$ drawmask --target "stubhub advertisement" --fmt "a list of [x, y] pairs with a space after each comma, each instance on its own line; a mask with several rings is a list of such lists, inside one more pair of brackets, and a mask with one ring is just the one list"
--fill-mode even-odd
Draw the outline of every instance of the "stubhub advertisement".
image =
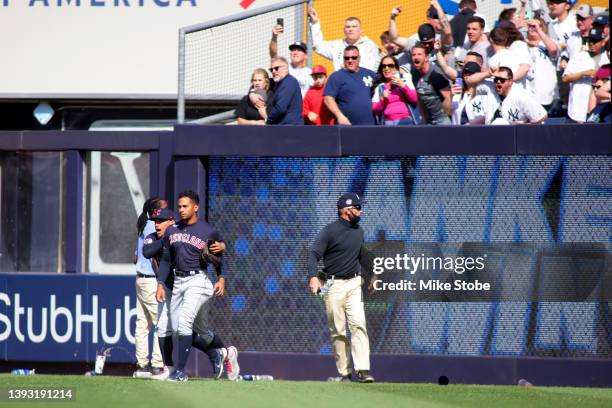
[[94, 361], [97, 352], [112, 347], [112, 362], [133, 362], [136, 301], [133, 276], [66, 275], [7, 273], [0, 275], [0, 359], [18, 361]]

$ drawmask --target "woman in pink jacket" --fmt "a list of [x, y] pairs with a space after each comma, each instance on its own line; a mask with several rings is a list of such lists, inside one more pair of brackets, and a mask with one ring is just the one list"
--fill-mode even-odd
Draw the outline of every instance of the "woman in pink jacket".
[[373, 112], [376, 117], [381, 118], [380, 123], [386, 126], [407, 125], [415, 124], [409, 104], [415, 104], [417, 101], [417, 94], [415, 89], [407, 85], [407, 80], [403, 79], [400, 73], [398, 61], [393, 56], [387, 56], [382, 59], [378, 68], [378, 78], [374, 88], [372, 103]]

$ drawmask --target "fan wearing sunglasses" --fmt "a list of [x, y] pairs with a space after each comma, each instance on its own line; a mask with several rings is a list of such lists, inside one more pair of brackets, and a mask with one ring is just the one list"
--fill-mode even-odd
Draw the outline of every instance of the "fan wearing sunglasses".
[[379, 66], [377, 81], [375, 84], [374, 93], [372, 100], [372, 107], [373, 111], [376, 116], [383, 116], [381, 121], [385, 126], [408, 125], [414, 124], [412, 115], [408, 103], [413, 104], [417, 103], [417, 94], [414, 87], [409, 87], [405, 79], [400, 75], [398, 62], [394, 57], [386, 56], [382, 60]]
[[611, 90], [610, 78], [611, 72], [610, 64], [606, 64], [598, 69], [592, 84], [593, 92], [593, 96], [595, 100], [594, 108], [589, 113], [587, 120], [590, 123], [612, 123]]
[[372, 113], [371, 96], [370, 90], [376, 75], [375, 72], [360, 66], [360, 51], [355, 45], [348, 45], [343, 52], [344, 68], [333, 73], [330, 77], [325, 87], [324, 94], [324, 102], [328, 109], [336, 118], [339, 125], [374, 125], [374, 118]]
[[532, 95], [520, 87], [514, 86], [513, 73], [509, 67], [503, 67], [496, 68], [491, 68], [496, 91], [502, 101], [500, 111], [502, 120], [496, 120], [492, 124], [517, 124], [526, 123], [539, 124], [543, 123], [547, 116], [545, 109], [534, 99]]
[[271, 60], [271, 66], [270, 71], [276, 85], [274, 94], [272, 101], [268, 101], [267, 106], [267, 119], [266, 124], [299, 125], [303, 125], [302, 112], [302, 98], [300, 86], [297, 80], [293, 77], [289, 75], [288, 62], [284, 57], [276, 57]]

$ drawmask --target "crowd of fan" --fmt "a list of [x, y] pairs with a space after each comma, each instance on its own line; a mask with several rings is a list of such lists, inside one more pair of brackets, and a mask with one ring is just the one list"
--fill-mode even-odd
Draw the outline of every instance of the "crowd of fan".
[[417, 33], [409, 37], [401, 37], [395, 19], [403, 10], [397, 6], [391, 10], [388, 30], [381, 34], [382, 53], [374, 42], [362, 34], [360, 19], [348, 17], [344, 24], [344, 39], [325, 41], [316, 9], [308, 9], [314, 52], [332, 61], [335, 71], [329, 75], [322, 65], [307, 67], [308, 47], [301, 41], [289, 46], [289, 60], [278, 55], [277, 39], [284, 29], [282, 25], [273, 26], [269, 50], [271, 58], [270, 77], [265, 69], [256, 69], [252, 74], [250, 91], [240, 102], [236, 110], [239, 124], [388, 125], [429, 124], [433, 125], [542, 123], [550, 118], [569, 123], [610, 123], [612, 118], [610, 84], [610, 55], [608, 11], [595, 15], [591, 5], [583, 4], [574, 9], [568, 0], [547, 0], [547, 10], [526, 10], [526, 0], [521, 0], [519, 9], [504, 9], [491, 30], [485, 18], [477, 12], [475, 0], [462, 0], [459, 4], [459, 13], [449, 20], [438, 1], [431, 0], [425, 23], [419, 26]]

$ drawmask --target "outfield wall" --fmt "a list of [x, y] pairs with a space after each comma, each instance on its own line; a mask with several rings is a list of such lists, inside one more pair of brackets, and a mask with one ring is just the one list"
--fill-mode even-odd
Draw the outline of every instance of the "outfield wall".
[[[98, 207], [99, 241], [109, 272], [134, 274], [127, 260], [133, 243], [130, 235], [136, 216], [133, 189], [137, 177], [144, 194], [171, 196], [188, 187], [200, 190], [208, 218], [230, 243], [226, 258], [228, 296], [214, 301], [210, 318], [218, 333], [245, 352], [245, 366], [251, 370], [264, 366], [280, 378], [320, 378], [333, 372], [330, 342], [320, 300], [308, 294], [305, 277], [307, 247], [322, 226], [335, 218], [335, 197], [346, 189], [362, 193], [367, 199], [363, 221], [367, 245], [378, 257], [404, 254], [451, 257], [488, 255], [485, 277], [498, 287], [494, 297], [472, 299], [450, 296], [424, 297], [405, 291], [370, 293], [364, 297], [375, 367], [388, 374], [387, 381], [431, 381], [435, 373], [450, 373], [461, 382], [508, 383], [522, 370], [564, 371], [553, 383], [568, 385], [579, 370], [593, 373], [586, 385], [605, 384], [597, 370], [609, 369], [612, 359], [611, 287], [612, 143], [609, 125], [543, 126], [382, 129], [378, 128], [351, 128], [180, 126], [173, 132], [141, 133], [61, 132], [3, 132], [0, 136], [2, 186], [2, 272], [33, 264], [38, 244], [51, 248], [30, 228], [25, 228], [10, 211], [44, 217], [18, 203], [46, 196], [34, 167], [53, 173], [34, 159], [27, 171], [9, 171], [29, 157], [27, 151], [59, 152], [65, 175], [59, 193], [62, 210], [47, 204], [47, 209], [65, 214], [56, 265], [70, 274], [0, 273], [0, 358], [6, 361], [92, 361], [97, 349], [113, 347], [111, 362], [132, 362], [134, 315], [133, 275], [109, 276], [104, 269], [92, 269], [91, 210]], [[409, 271], [386, 271], [382, 277], [394, 281], [412, 276], [448, 280], [450, 274], [441, 268], [421, 269], [410, 275]], [[92, 179], [93, 165], [89, 151], [100, 152], [100, 177]], [[192, 361], [192, 371], [208, 374], [206, 361]], [[310, 369], [294, 373], [287, 366], [304, 360]], [[6, 197], [10, 184], [23, 187], [15, 196]], [[493, 369], [506, 373], [495, 378], [486, 374]], [[12, 226], [24, 234], [15, 242]], [[585, 376], [575, 376], [575, 384], [584, 384]], [[26, 257], [21, 253], [34, 238]], [[38, 192], [19, 198], [30, 188]], [[430, 370], [408, 368], [431, 366]], [[98, 187], [100, 195], [90, 195]]]

